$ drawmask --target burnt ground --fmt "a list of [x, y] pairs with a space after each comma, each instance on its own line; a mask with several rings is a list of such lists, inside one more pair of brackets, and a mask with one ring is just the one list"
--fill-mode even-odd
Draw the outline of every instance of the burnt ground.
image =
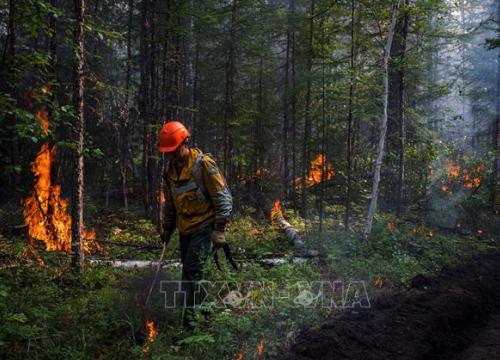
[[459, 360], [500, 359], [500, 253], [495, 253], [474, 258], [465, 265], [455, 268], [446, 268], [434, 276], [419, 275], [412, 280], [410, 287], [382, 295], [373, 301], [371, 309], [346, 312], [334, 315], [319, 328], [307, 330], [301, 333], [288, 351], [278, 358], [282, 360], [327, 359], [337, 360], [342, 359], [378, 360], [395, 359], [450, 359]]

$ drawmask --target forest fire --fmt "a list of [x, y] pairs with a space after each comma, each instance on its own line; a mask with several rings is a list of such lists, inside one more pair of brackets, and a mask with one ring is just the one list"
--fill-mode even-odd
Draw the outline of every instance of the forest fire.
[[453, 163], [448, 161], [446, 165], [448, 173], [449, 173], [450, 177], [451, 177], [455, 178], [459, 176], [460, 170], [460, 165], [454, 164]]
[[281, 201], [278, 199], [276, 199], [274, 203], [274, 206], [270, 214], [271, 221], [274, 221], [275, 217], [279, 217], [284, 218], [284, 216], [281, 207]]
[[158, 330], [157, 330], [153, 321], [148, 321], [146, 322], [147, 336], [146, 343], [143, 349], [143, 355], [147, 355], [149, 352], [151, 346], [155, 339], [158, 334]]
[[236, 355], [235, 360], [243, 360], [244, 358], [243, 350], [242, 350]]
[[[320, 153], [311, 163], [309, 169], [309, 174], [305, 180], [305, 185], [308, 187], [321, 183], [323, 179], [326, 181], [332, 180], [334, 176], [334, 169], [332, 165], [326, 161], [324, 154]], [[295, 179], [296, 188], [299, 189], [302, 187], [302, 179], [303, 178], [299, 177]]]
[[[485, 166], [482, 164], [476, 166], [470, 169], [464, 168], [457, 164], [447, 161], [446, 166], [449, 181], [453, 179], [456, 180], [461, 179], [463, 182], [463, 187], [466, 189], [473, 189], [478, 188], [481, 184], [481, 174], [485, 171]], [[449, 186], [443, 185], [441, 188], [442, 192], [447, 193], [451, 195], [452, 193]]]
[[263, 355], [265, 344], [265, 339], [262, 339], [259, 343], [257, 347], [256, 354], [259, 357]]
[[[61, 186], [57, 184], [53, 184], [51, 178], [51, 168], [55, 158], [56, 148], [57, 147], [44, 143], [32, 163], [31, 169], [36, 178], [33, 193], [22, 201], [24, 208], [23, 215], [25, 223], [28, 225], [28, 233], [31, 240], [39, 240], [45, 243], [46, 250], [51, 251], [64, 251], [70, 254], [72, 245], [71, 224], [71, 218], [67, 210], [68, 204], [68, 200], [61, 198]], [[95, 231], [84, 229], [83, 236], [84, 251], [87, 253], [99, 251], [99, 247], [95, 240]], [[35, 116], [40, 123], [45, 133], [48, 134], [48, 114], [44, 105]]]

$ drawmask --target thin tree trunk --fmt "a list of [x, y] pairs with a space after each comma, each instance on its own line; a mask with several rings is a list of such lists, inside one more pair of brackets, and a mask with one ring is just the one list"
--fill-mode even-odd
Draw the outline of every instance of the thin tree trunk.
[[[398, 113], [398, 137], [399, 157], [398, 166], [397, 207], [397, 216], [401, 217], [403, 211], [404, 205], [405, 161], [405, 129], [406, 125], [405, 121], [406, 113], [405, 100], [406, 96], [405, 69], [404, 63], [406, 54], [406, 43], [408, 31], [408, 13], [405, 8], [404, 16], [401, 20], [400, 34], [401, 38], [399, 44], [400, 47], [399, 52], [400, 63], [398, 73], [398, 95], [399, 97], [397, 101], [399, 105], [397, 109]], [[405, 0], [404, 5], [408, 4], [408, 0]]]
[[123, 204], [126, 213], [128, 210], [127, 176], [128, 175], [129, 159], [129, 125], [130, 109], [129, 104], [131, 73], [131, 63], [132, 59], [131, 52], [132, 26], [134, 0], [129, 0], [128, 7], [129, 5], [127, 39], [127, 58], [126, 71], [125, 94], [124, 114], [122, 115], [121, 134], [121, 156], [120, 167], [122, 188]]
[[302, 153], [302, 175], [301, 184], [302, 182], [301, 204], [302, 216], [307, 220], [307, 192], [306, 181], [309, 174], [310, 148], [310, 142], [312, 130], [311, 111], [312, 73], [312, 69], [314, 29], [314, 22], [315, 0], [311, 0], [309, 26], [308, 54], [307, 63], [307, 77], [305, 105], [304, 128], [304, 133]]
[[[16, 43], [17, 39], [16, 28], [16, 19], [17, 17], [16, 0], [10, 0], [9, 3], [8, 32], [8, 38], [7, 57], [8, 61], [7, 65], [3, 71], [5, 75], [4, 78], [9, 92], [12, 99], [17, 100], [17, 88], [18, 74], [16, 54]], [[12, 165], [17, 164], [19, 156], [18, 151], [18, 144], [13, 135], [13, 139], [10, 143], [10, 160]], [[16, 171], [12, 171], [10, 175], [10, 186], [13, 191], [17, 188], [18, 177]], [[12, 125], [15, 125], [17, 121], [16, 117], [13, 113], [9, 118]]]
[[159, 222], [159, 178], [158, 173], [159, 165], [157, 160], [157, 148], [154, 146], [156, 134], [153, 130], [155, 124], [158, 120], [158, 76], [157, 57], [156, 20], [157, 0], [152, 0], [151, 4], [150, 19], [151, 28], [150, 35], [150, 65], [149, 69], [150, 73], [151, 88], [149, 96], [150, 96], [150, 115], [149, 122], [152, 126], [149, 128], [148, 147], [149, 151], [148, 158], [148, 177], [147, 177], [149, 192], [149, 200], [151, 212], [150, 217], [152, 223], [158, 226]]
[[75, 126], [77, 134], [76, 161], [76, 181], [75, 198], [76, 202], [73, 207], [72, 228], [72, 239], [73, 267], [75, 271], [82, 271], [84, 264], [83, 240], [82, 236], [83, 232], [84, 190], [84, 85], [85, 81], [84, 72], [85, 57], [84, 40], [84, 34], [85, 0], [75, 0], [75, 4], [76, 24], [74, 40], [75, 57], [74, 72], [74, 96]]
[[223, 134], [224, 146], [224, 172], [226, 177], [231, 181], [231, 174], [230, 170], [232, 149], [230, 135], [230, 123], [235, 116], [234, 101], [234, 79], [236, 70], [235, 66], [236, 46], [237, 38], [236, 27], [238, 8], [238, 0], [233, 0], [231, 15], [230, 35], [229, 46], [226, 62], [226, 84], [225, 91], [224, 114]]
[[321, 111], [321, 152], [323, 155], [323, 162], [322, 166], [320, 190], [319, 199], [319, 230], [320, 234], [323, 231], [324, 205], [325, 181], [326, 161], [326, 117], [325, 108], [326, 104], [325, 73], [325, 65], [326, 57], [324, 45], [325, 42], [324, 37], [325, 31], [323, 21], [320, 27], [322, 30], [322, 87], [321, 100], [322, 104]]
[[290, 49], [290, 29], [287, 32], [287, 42], [286, 49], [284, 86], [283, 99], [283, 149], [282, 147], [283, 155], [283, 164], [284, 192], [285, 196], [288, 195], [288, 181], [289, 183], [288, 165], [289, 159], [288, 148], [289, 116], [289, 103], [288, 99], [289, 93], [289, 71]]
[[[296, 137], [297, 131], [297, 113], [296, 115], [297, 109], [296, 72], [296, 54], [295, 25], [293, 25], [293, 30], [291, 33], [291, 65], [292, 87], [291, 91], [292, 93], [291, 108], [292, 130], [291, 128], [292, 142], [292, 184], [293, 182], [292, 191], [292, 197], [293, 209], [297, 212], [297, 189], [295, 183], [297, 172], [297, 151], [296, 147], [297, 143]], [[290, 11], [292, 19], [294, 19], [295, 13], [295, 0], [290, 0]]]
[[263, 140], [262, 135], [262, 127], [261, 120], [264, 115], [263, 102], [263, 76], [264, 60], [263, 56], [264, 46], [264, 42], [262, 41], [260, 48], [259, 70], [258, 73], [257, 106], [257, 112], [254, 123], [255, 132], [254, 151], [255, 151], [253, 160], [254, 162], [253, 172], [255, 173], [257, 169], [263, 167], [263, 154], [264, 152], [262, 148]]
[[352, 174], [352, 153], [353, 147], [352, 134], [353, 112], [353, 99], [356, 79], [355, 70], [355, 26], [356, 4], [356, 0], [351, 0], [351, 33], [350, 62], [350, 76], [349, 95], [348, 108], [347, 131], [347, 144], [346, 148], [347, 172], [347, 179], [346, 200], [344, 222], [346, 231], [348, 231], [349, 227], [351, 200]]
[[[493, 181], [493, 185], [492, 198], [493, 207], [497, 213], [500, 212], [500, 193], [499, 189], [500, 179], [500, 48], [496, 49], [497, 53], [497, 74], [496, 105], [496, 120], [494, 124], [493, 134], [493, 138], [494, 150], [496, 153], [496, 157], [494, 161]], [[497, 21], [500, 25], [500, 0], [498, 0], [497, 11]]]
[[140, 103], [140, 112], [143, 124], [143, 183], [144, 187], [143, 191], [144, 209], [146, 218], [151, 218], [152, 211], [151, 211], [149, 179], [149, 166], [150, 162], [149, 158], [150, 150], [150, 114], [150, 61], [151, 57], [149, 36], [151, 27], [149, 13], [149, 0], [142, 0], [141, 13], [142, 20], [140, 36], [141, 49], [140, 74], [141, 80]]
[[363, 233], [364, 240], [367, 240], [371, 233], [373, 223], [373, 219], [377, 208], [378, 192], [380, 178], [380, 174], [384, 153], [384, 149], [387, 130], [389, 83], [388, 76], [390, 53], [396, 25], [396, 21], [398, 16], [401, 0], [397, 0], [393, 10], [392, 17], [386, 44], [384, 50], [383, 95], [382, 99], [383, 105], [383, 113], [381, 119], [381, 125], [379, 141], [377, 151], [377, 155], [374, 166], [374, 173], [373, 177], [371, 199], [366, 224]]

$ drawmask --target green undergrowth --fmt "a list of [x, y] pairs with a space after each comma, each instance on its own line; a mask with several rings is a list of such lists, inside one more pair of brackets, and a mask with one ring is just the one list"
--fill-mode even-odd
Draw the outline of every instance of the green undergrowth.
[[380, 280], [385, 284], [404, 284], [417, 274], [431, 274], [439, 271], [445, 266], [459, 265], [472, 256], [498, 249], [498, 241], [487, 235], [460, 235], [455, 232], [447, 231], [441, 231], [424, 223], [412, 223], [399, 221], [392, 215], [380, 215], [376, 218], [370, 240], [366, 241], [355, 235], [347, 235], [340, 231], [326, 234], [321, 237], [321, 241], [326, 248], [328, 268], [333, 273], [340, 278], [351, 278], [356, 277], [373, 281]]
[[[422, 223], [401, 222], [389, 215], [378, 215], [370, 240], [366, 242], [354, 235], [346, 235], [338, 221], [326, 218], [323, 229], [338, 230], [319, 233], [314, 218], [307, 226], [291, 213], [286, 213], [287, 219], [306, 235], [306, 249], [318, 249], [322, 256], [321, 261], [310, 260], [304, 263], [293, 263], [294, 250], [288, 240], [266, 219], [256, 220], [248, 216], [236, 217], [228, 231], [227, 237], [243, 267], [236, 273], [220, 254], [223, 272], [218, 271], [211, 259], [205, 264], [206, 279], [214, 284], [227, 283], [226, 287], [210, 286], [208, 300], [195, 311], [191, 332], [183, 332], [181, 324], [182, 309], [165, 308], [165, 294], [156, 286], [147, 309], [143, 304], [154, 276], [154, 268], [138, 269], [121, 269], [100, 265], [88, 267], [83, 275], [72, 275], [68, 255], [36, 251], [46, 264], [42, 268], [21, 237], [0, 238], [0, 358], [17, 359], [140, 359], [235, 359], [240, 353], [245, 358], [256, 358], [260, 347], [264, 356], [272, 356], [291, 343], [301, 329], [318, 326], [334, 309], [326, 307], [305, 307], [295, 301], [302, 290], [301, 285], [322, 280], [364, 280], [370, 297], [376, 289], [405, 283], [416, 274], [438, 272], [444, 265], [457, 265], [469, 257], [495, 249], [497, 244], [486, 235], [466, 236], [440, 232]], [[98, 238], [116, 242], [159, 245], [158, 233], [151, 223], [138, 219], [126, 219], [110, 216], [98, 230]], [[94, 258], [158, 259], [159, 250], [131, 250], [115, 245], [103, 244], [104, 250]], [[278, 266], [264, 266], [257, 261], [272, 254], [285, 254], [285, 263]], [[159, 333], [144, 353], [146, 339], [145, 321], [153, 321]], [[178, 280], [181, 276], [181, 269], [170, 267], [161, 271], [158, 281]], [[168, 247], [166, 258], [179, 258], [178, 239], [175, 235]], [[240, 303], [223, 306], [222, 299], [232, 290], [237, 290]]]

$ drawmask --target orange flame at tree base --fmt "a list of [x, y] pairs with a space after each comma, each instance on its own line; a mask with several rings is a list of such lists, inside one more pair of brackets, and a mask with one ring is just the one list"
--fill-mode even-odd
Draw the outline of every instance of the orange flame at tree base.
[[[22, 201], [24, 208], [23, 215], [25, 223], [28, 225], [28, 234], [31, 239], [39, 240], [45, 243], [46, 250], [51, 251], [64, 251], [71, 254], [72, 239], [71, 230], [71, 218], [67, 211], [68, 201], [61, 197], [61, 185], [53, 184], [51, 180], [51, 166], [55, 159], [56, 147], [45, 143], [38, 152], [32, 164], [31, 170], [34, 174], [36, 179], [32, 194]], [[95, 242], [95, 234], [94, 230], [84, 230], [82, 234], [84, 250], [85, 253], [95, 252], [100, 249], [99, 245]], [[43, 106], [35, 116], [40, 123], [45, 133], [47, 134], [48, 128], [47, 111]]]

